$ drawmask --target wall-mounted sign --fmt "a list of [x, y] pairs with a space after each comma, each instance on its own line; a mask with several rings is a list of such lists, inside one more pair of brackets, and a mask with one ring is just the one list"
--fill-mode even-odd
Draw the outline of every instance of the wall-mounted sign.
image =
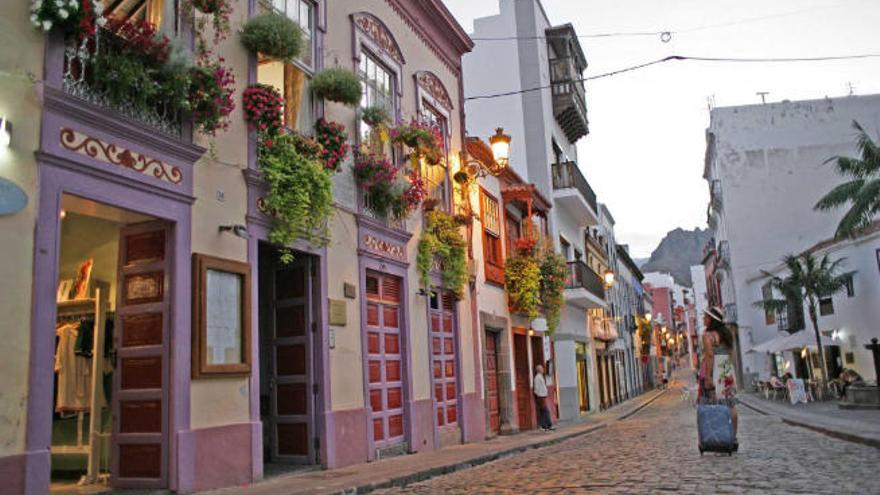
[[4, 178], [0, 178], [0, 216], [13, 214], [21, 210], [27, 205], [28, 199], [27, 194], [16, 184]]
[[343, 286], [344, 297], [351, 299], [356, 299], [356, 289], [354, 284], [349, 283], [345, 282]]
[[347, 305], [346, 301], [342, 300], [329, 299], [329, 324], [333, 326], [346, 326], [347, 322]]
[[399, 260], [406, 261], [406, 251], [404, 246], [399, 244], [393, 243], [376, 237], [370, 234], [365, 234], [364, 239], [364, 246], [369, 250], [380, 255]]

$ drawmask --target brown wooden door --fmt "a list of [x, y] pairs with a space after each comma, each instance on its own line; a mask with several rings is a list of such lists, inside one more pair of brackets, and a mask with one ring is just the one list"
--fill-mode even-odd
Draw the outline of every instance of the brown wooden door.
[[500, 409], [498, 387], [498, 353], [497, 349], [498, 341], [498, 335], [495, 331], [485, 330], [485, 341], [486, 345], [484, 359], [485, 363], [486, 389], [486, 405], [488, 413], [490, 430], [496, 434], [500, 433]]
[[517, 405], [519, 420], [519, 426], [520, 430], [528, 430], [534, 428], [533, 415], [534, 408], [530, 383], [530, 373], [528, 355], [528, 343], [527, 336], [514, 334], [514, 349], [517, 395]]
[[368, 386], [373, 427], [373, 439], [375, 448], [382, 448], [403, 443], [405, 427], [404, 402], [403, 347], [401, 340], [401, 278], [368, 270], [366, 277], [366, 321], [368, 356]]
[[274, 314], [271, 326], [272, 335], [272, 376], [270, 380], [270, 429], [272, 441], [270, 452], [272, 462], [299, 464], [309, 464], [314, 462], [313, 427], [313, 398], [311, 338], [313, 329], [311, 264], [307, 257], [300, 257], [291, 265], [279, 264], [274, 272], [273, 297]]
[[457, 360], [454, 336], [455, 306], [455, 300], [449, 292], [431, 291], [430, 306], [432, 369], [434, 392], [435, 427], [453, 426], [457, 424], [457, 395], [456, 376]]
[[150, 222], [124, 227], [120, 235], [115, 335], [116, 363], [113, 378], [114, 386], [112, 398], [113, 423], [112, 442], [112, 486], [123, 488], [159, 488], [168, 486], [168, 375], [171, 284], [170, 264], [173, 252], [168, 225], [162, 222]]

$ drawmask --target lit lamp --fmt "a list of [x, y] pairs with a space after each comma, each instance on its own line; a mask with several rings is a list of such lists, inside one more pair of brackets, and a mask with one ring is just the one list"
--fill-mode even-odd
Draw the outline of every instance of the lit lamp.
[[503, 133], [503, 128], [499, 127], [494, 135], [489, 138], [494, 160], [500, 165], [502, 169], [507, 167], [509, 160], [510, 145], [512, 137]]
[[644, 318], [649, 324], [652, 320], [652, 314], [650, 313], [646, 313]]
[[615, 276], [613, 271], [609, 270], [604, 273], [604, 282], [606, 286], [606, 287], [610, 287], [614, 284]]

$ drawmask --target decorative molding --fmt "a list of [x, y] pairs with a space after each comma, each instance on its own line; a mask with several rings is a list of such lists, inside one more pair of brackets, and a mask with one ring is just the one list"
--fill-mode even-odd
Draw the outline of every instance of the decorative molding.
[[473, 49], [474, 43], [440, 0], [429, 0], [417, 2], [405, 0], [385, 0], [422, 41], [450, 70], [456, 77], [461, 78], [461, 58], [463, 54], [469, 52]]
[[42, 89], [42, 101], [46, 110], [50, 110], [54, 114], [74, 119], [95, 130], [116, 136], [126, 141], [137, 143], [141, 147], [159, 151], [164, 154], [188, 164], [192, 164], [199, 160], [205, 153], [206, 149], [186, 141], [165, 134], [159, 131], [124, 117], [108, 109], [89, 103], [45, 84]]
[[406, 64], [403, 55], [394, 37], [390, 31], [381, 20], [371, 14], [364, 12], [352, 14], [352, 19], [356, 27], [367, 37], [372, 41], [391, 58], [400, 65]]
[[376, 237], [369, 233], [363, 234], [363, 244], [365, 248], [375, 253], [402, 261], [406, 261], [406, 251], [405, 246], [387, 241]]
[[60, 143], [63, 148], [76, 153], [87, 156], [101, 162], [107, 163], [125, 168], [177, 185], [183, 181], [183, 174], [180, 168], [138, 153], [81, 133], [69, 128], [60, 128]]
[[453, 103], [445, 86], [438, 76], [432, 72], [428, 71], [420, 71], [416, 73], [416, 81], [419, 87], [430, 95], [434, 100], [438, 104], [448, 111], [453, 110]]

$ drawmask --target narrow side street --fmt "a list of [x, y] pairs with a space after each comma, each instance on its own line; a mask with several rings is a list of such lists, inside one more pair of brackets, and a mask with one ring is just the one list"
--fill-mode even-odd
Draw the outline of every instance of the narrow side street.
[[374, 493], [452, 494], [469, 493], [648, 493], [672, 491], [682, 493], [810, 493], [861, 494], [880, 493], [876, 480], [877, 449], [836, 439], [802, 428], [786, 425], [774, 417], [761, 415], [747, 408], [740, 410], [740, 451], [733, 456], [708, 454], [701, 457], [696, 447], [695, 411], [682, 399], [678, 390], [672, 390], [638, 413], [594, 433], [496, 462], [398, 489]]

